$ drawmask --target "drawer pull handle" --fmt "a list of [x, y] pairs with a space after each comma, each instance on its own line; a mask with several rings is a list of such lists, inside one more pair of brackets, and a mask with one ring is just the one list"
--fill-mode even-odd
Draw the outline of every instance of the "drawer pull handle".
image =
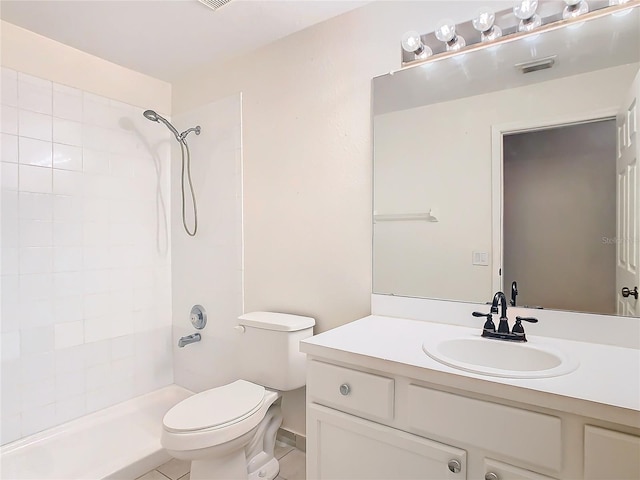
[[462, 467], [460, 462], [455, 459], [453, 459], [448, 462], [448, 466], [449, 470], [453, 473], [458, 473], [460, 472]]
[[345, 384], [340, 385], [339, 389], [340, 393], [344, 396], [349, 395], [351, 389], [349, 385], [345, 383]]
[[499, 480], [499, 478], [497, 474], [493, 472], [489, 472], [485, 474], [485, 480]]

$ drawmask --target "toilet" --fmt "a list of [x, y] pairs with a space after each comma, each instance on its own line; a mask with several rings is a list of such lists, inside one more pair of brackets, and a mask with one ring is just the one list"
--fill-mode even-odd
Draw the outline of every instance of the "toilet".
[[275, 479], [279, 472], [279, 465], [274, 453], [276, 434], [282, 422], [281, 403], [281, 392], [297, 389], [305, 385], [305, 355], [299, 351], [299, 341], [313, 335], [314, 318], [271, 312], [253, 312], [240, 316], [236, 328], [241, 334], [238, 350], [238, 362], [240, 379], [226, 385], [198, 393], [182, 401], [169, 410], [164, 417], [161, 444], [173, 457], [191, 462], [190, 479], [197, 480]]

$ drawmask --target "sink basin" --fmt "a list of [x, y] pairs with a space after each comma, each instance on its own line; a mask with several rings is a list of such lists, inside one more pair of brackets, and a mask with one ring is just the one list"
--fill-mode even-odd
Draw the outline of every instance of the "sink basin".
[[448, 338], [432, 338], [423, 342], [423, 350], [430, 357], [439, 362], [448, 366], [470, 372], [491, 376], [511, 378], [546, 378], [564, 375], [573, 371], [578, 367], [579, 363], [560, 351], [548, 345], [533, 345], [529, 343], [513, 343], [501, 340], [483, 338], [478, 335], [477, 337]]

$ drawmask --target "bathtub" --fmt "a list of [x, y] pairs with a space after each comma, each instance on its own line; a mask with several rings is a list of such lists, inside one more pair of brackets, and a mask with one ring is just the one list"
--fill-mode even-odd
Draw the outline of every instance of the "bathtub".
[[160, 438], [162, 419], [167, 410], [180, 401], [193, 394], [188, 390], [172, 385], [94, 413], [17, 441], [0, 448], [0, 475], [2, 479], [20, 480], [25, 479], [42, 480], [135, 479], [172, 458], [161, 447]]

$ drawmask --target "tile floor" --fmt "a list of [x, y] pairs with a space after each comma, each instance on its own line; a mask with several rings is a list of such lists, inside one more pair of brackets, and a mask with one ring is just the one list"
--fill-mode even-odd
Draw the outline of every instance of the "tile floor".
[[[306, 480], [306, 458], [305, 453], [293, 447], [278, 441], [275, 450], [275, 455], [280, 464], [280, 471], [278, 477], [274, 480]], [[137, 480], [190, 480], [189, 471], [190, 466], [189, 462], [173, 459], [166, 463], [138, 478]]]

